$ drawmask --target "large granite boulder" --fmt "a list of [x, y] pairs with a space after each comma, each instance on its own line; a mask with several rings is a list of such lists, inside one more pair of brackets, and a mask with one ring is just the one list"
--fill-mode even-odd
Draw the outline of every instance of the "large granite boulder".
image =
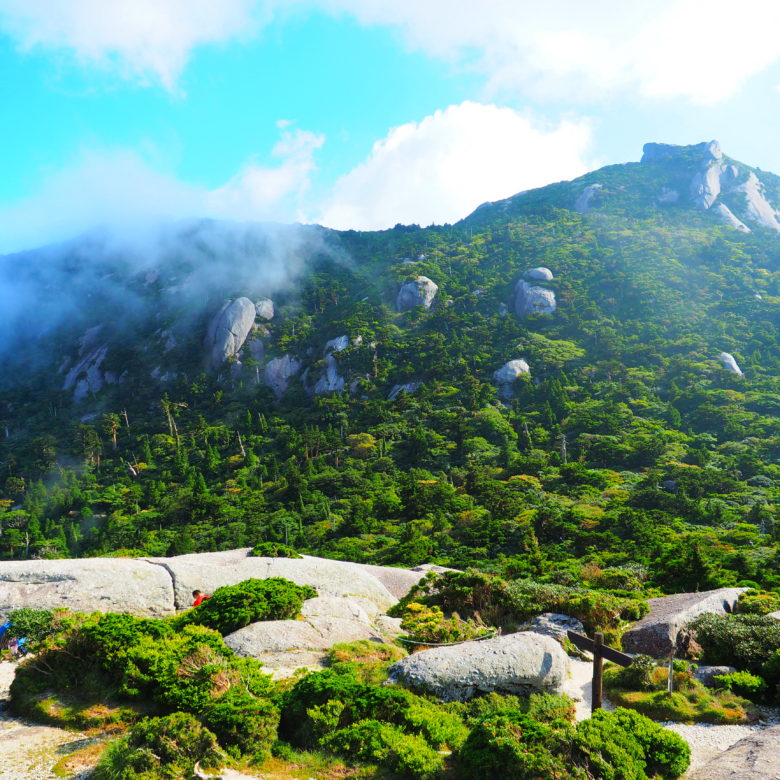
[[397, 601], [378, 579], [355, 564], [307, 556], [299, 559], [256, 557], [250, 556], [248, 548], [230, 551], [184, 555], [170, 558], [153, 558], [148, 560], [164, 565], [172, 578], [176, 606], [181, 609], [190, 605], [192, 601], [192, 591], [197, 589], [212, 593], [219, 586], [236, 584], [250, 578], [266, 579], [272, 577], [282, 577], [301, 585], [308, 585], [316, 589], [319, 595], [364, 599], [377, 610], [384, 612]]
[[676, 639], [678, 632], [695, 618], [704, 613], [726, 614], [733, 611], [740, 594], [747, 588], [722, 588], [698, 593], [686, 593], [649, 599], [650, 611], [644, 618], [636, 623], [623, 635], [622, 645], [625, 652], [646, 654], [656, 658], [667, 657], [676, 647]]
[[418, 652], [394, 664], [389, 671], [390, 681], [426, 691], [445, 701], [465, 701], [480, 693], [495, 692], [524, 695], [535, 691], [561, 692], [568, 675], [568, 658], [558, 642], [552, 638], [531, 632], [519, 632], [513, 634]]
[[530, 374], [530, 369], [527, 362], [522, 359], [515, 359], [507, 362], [493, 373], [493, 377], [498, 386], [498, 392], [500, 397], [504, 400], [511, 400], [513, 392], [513, 385], [520, 376]]
[[754, 733], [738, 741], [730, 748], [686, 776], [690, 780], [780, 780], [780, 726], [775, 726]]
[[396, 303], [396, 307], [399, 312], [403, 312], [421, 306], [426, 309], [430, 308], [438, 291], [438, 285], [428, 278], [424, 276], [419, 276], [412, 280], [406, 281], [401, 287], [398, 293]]
[[367, 564], [352, 564], [359, 567], [379, 580], [395, 598], [400, 599], [428, 573], [428, 569], [413, 570]]
[[516, 285], [514, 306], [516, 315], [521, 318], [536, 314], [550, 314], [554, 312], [557, 306], [554, 292], [545, 288], [532, 285], [521, 279]]
[[74, 400], [78, 402], [89, 396], [98, 392], [107, 384], [115, 383], [118, 379], [117, 375], [113, 372], [104, 370], [102, 365], [108, 354], [108, 345], [102, 342], [101, 336], [103, 328], [99, 325], [88, 329], [79, 340], [79, 352], [74, 361], [67, 359], [59, 368], [59, 373], [66, 373], [62, 389], [72, 391]]
[[582, 622], [578, 619], [572, 616], [556, 613], [544, 613], [535, 617], [526, 625], [525, 630], [536, 633], [542, 634], [560, 640], [567, 638], [567, 632], [570, 630], [576, 633], [585, 634], [585, 630]]
[[740, 376], [744, 375], [732, 354], [725, 352], [721, 352], [718, 357], [719, 360], [725, 369]]
[[338, 393], [343, 391], [345, 384], [345, 378], [341, 375], [335, 354], [349, 348], [349, 336], [343, 335], [326, 342], [323, 352], [324, 369], [311, 390], [316, 395]]
[[269, 298], [261, 298], [255, 301], [255, 309], [257, 317], [259, 317], [265, 320], [271, 320], [275, 315], [275, 309], [273, 300]]
[[768, 616], [778, 620], [780, 620], [780, 610], [777, 611], [773, 612], [772, 612], [768, 614]]
[[241, 297], [234, 300], [226, 302], [212, 320], [207, 333], [205, 344], [209, 357], [211, 367], [215, 369], [220, 367], [226, 360], [237, 355], [253, 327], [256, 314], [255, 304], [246, 297]]
[[297, 374], [301, 367], [301, 362], [285, 353], [284, 356], [275, 358], [266, 365], [264, 371], [264, 383], [270, 387], [278, 398], [284, 395], [289, 385], [291, 378]]
[[62, 607], [77, 611], [125, 612], [148, 617], [161, 617], [175, 613], [172, 579], [164, 567], [139, 560], [115, 558], [89, 558], [73, 560], [0, 561], [0, 620], [13, 610], [23, 607], [46, 609]]
[[748, 175], [746, 181], [735, 188], [736, 192], [740, 193], [744, 199], [744, 217], [764, 227], [776, 231], [780, 231], [780, 221], [778, 217], [778, 213], [766, 198], [763, 185], [752, 170]]

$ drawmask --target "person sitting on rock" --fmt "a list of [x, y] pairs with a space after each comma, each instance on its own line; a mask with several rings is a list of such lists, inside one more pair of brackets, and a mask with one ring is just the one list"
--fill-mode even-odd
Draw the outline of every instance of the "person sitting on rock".
[[211, 598], [211, 595], [206, 594], [199, 590], [193, 590], [192, 595], [194, 600], [193, 607], [196, 607], [203, 603], [203, 601]]

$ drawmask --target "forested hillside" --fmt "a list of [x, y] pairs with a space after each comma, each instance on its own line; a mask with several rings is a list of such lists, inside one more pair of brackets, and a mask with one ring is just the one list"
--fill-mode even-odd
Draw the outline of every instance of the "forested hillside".
[[[0, 417], [0, 556], [7, 558], [113, 555], [168, 555], [281, 541], [305, 552], [362, 562], [475, 566], [513, 577], [525, 574], [628, 590], [641, 582], [669, 592], [734, 584], [780, 588], [780, 235], [770, 222], [778, 178], [716, 155], [702, 145], [646, 151], [645, 161], [609, 168], [483, 207], [457, 225], [366, 233], [274, 226], [187, 225], [173, 227], [152, 251], [95, 238], [2, 259], [7, 315]], [[223, 302], [262, 297], [236, 350], [221, 350], [218, 335]], [[429, 306], [408, 306], [397, 296], [404, 283], [422, 277], [438, 286]]]

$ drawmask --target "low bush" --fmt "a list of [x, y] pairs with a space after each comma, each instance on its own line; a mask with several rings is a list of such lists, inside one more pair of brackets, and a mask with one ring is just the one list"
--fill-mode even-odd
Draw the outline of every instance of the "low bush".
[[218, 631], [224, 636], [257, 621], [292, 619], [299, 613], [304, 600], [317, 596], [316, 590], [308, 586], [300, 586], [283, 578], [269, 578], [267, 579], [250, 579], [232, 586], [225, 586], [217, 589], [211, 598], [194, 608], [173, 619], [172, 623], [178, 628], [188, 625], [202, 625]]
[[359, 640], [349, 643], [340, 643], [333, 646], [326, 656], [326, 664], [335, 671], [351, 674], [364, 683], [380, 684], [387, 680], [387, 669], [391, 664], [407, 655], [406, 650], [394, 644], [369, 640]]
[[645, 780], [649, 777], [658, 777], [667, 780], [678, 777], [687, 769], [690, 759], [690, 748], [679, 736], [661, 727], [642, 715], [619, 708], [613, 712], [597, 711], [593, 717], [573, 727], [559, 720], [549, 724], [539, 723], [520, 711], [498, 713], [488, 716], [475, 726], [458, 755], [458, 763], [463, 777], [511, 777], [523, 780], [548, 780], [598, 778], [605, 780]]
[[218, 747], [216, 737], [193, 716], [182, 712], [177, 712], [167, 716], [144, 719], [132, 727], [129, 734], [108, 747], [98, 765], [90, 776], [94, 780], [149, 780], [153, 778], [177, 778], [193, 776], [193, 768], [197, 762], [205, 769], [219, 766], [222, 755]]
[[777, 593], [755, 589], [751, 589], [740, 594], [736, 608], [736, 613], [761, 615], [765, 615], [775, 611], [780, 610], [780, 597]]
[[401, 628], [407, 632], [410, 639], [420, 643], [443, 644], [470, 640], [491, 634], [494, 629], [480, 624], [473, 620], [462, 620], [456, 614], [448, 619], [438, 606], [427, 606], [418, 602], [411, 602], [406, 605], [403, 614]]
[[728, 674], [715, 676], [713, 679], [717, 686], [733, 692], [738, 695], [755, 701], [762, 699], [767, 687], [765, 680], [760, 676], [744, 671]]
[[294, 548], [279, 542], [262, 542], [255, 546], [251, 551], [250, 555], [257, 557], [277, 557], [295, 559], [301, 559], [302, 557]]
[[444, 706], [460, 715], [469, 726], [474, 726], [489, 715], [519, 711], [537, 721], [544, 723], [551, 723], [555, 721], [573, 722], [575, 714], [575, 703], [569, 696], [543, 692], [524, 697], [509, 695], [503, 695], [494, 692], [476, 697], [467, 702], [454, 702]]
[[11, 612], [8, 617], [11, 625], [7, 633], [7, 638], [26, 638], [28, 649], [34, 652], [37, 648], [38, 644], [54, 633], [58, 629], [53, 610], [43, 609], [21, 608]]

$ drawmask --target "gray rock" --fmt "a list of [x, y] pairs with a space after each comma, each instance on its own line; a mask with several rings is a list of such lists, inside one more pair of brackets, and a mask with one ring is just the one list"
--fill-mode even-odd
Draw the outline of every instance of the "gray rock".
[[557, 639], [567, 639], [567, 631], [570, 630], [580, 634], [585, 634], [585, 630], [582, 622], [574, 617], [563, 614], [553, 613], [544, 613], [533, 618], [527, 625], [525, 630], [544, 635]]
[[304, 602], [300, 614], [306, 619], [317, 617], [329, 617], [361, 622], [368, 625], [372, 622], [368, 613], [358, 601], [344, 596], [318, 596]]
[[508, 308], [506, 304], [502, 302], [502, 303], [499, 304], [498, 311], [498, 315], [503, 318], [507, 316], [508, 314]]
[[514, 634], [418, 652], [394, 664], [389, 671], [390, 680], [427, 691], [446, 701], [464, 701], [482, 692], [497, 692], [523, 695], [535, 691], [561, 692], [568, 675], [568, 658], [557, 641], [537, 633], [520, 632]]
[[250, 578], [284, 577], [300, 585], [308, 585], [316, 589], [320, 596], [344, 596], [365, 598], [383, 612], [397, 601], [391, 593], [373, 576], [355, 564], [306, 556], [299, 559], [255, 557], [248, 555], [249, 548], [222, 552], [193, 554], [167, 558], [153, 558], [148, 560], [164, 565], [172, 577], [176, 604], [178, 608], [188, 607], [192, 602], [191, 594], [196, 588], [210, 593], [222, 585], [231, 585]]
[[706, 613], [725, 614], [731, 612], [736, 604], [740, 593], [744, 592], [748, 588], [723, 588], [699, 593], [686, 593], [663, 597], [649, 599], [650, 611], [646, 617], [636, 623], [623, 635], [622, 646], [626, 652], [646, 654], [656, 658], [666, 657], [675, 647], [675, 639], [678, 631], [700, 615]]
[[588, 213], [590, 202], [593, 197], [604, 186], [598, 183], [594, 183], [586, 187], [577, 198], [574, 205], [574, 210], [581, 213]]
[[396, 302], [396, 307], [399, 312], [403, 312], [421, 306], [426, 309], [430, 308], [438, 291], [438, 285], [428, 278], [423, 276], [418, 276], [416, 279], [405, 282], [401, 287], [398, 294]]
[[255, 301], [255, 307], [256, 315], [261, 318], [267, 320], [272, 320], [275, 314], [274, 302], [268, 298], [262, 298]]
[[716, 203], [711, 210], [714, 213], [724, 222], [734, 228], [742, 232], [749, 233], [752, 231], [740, 220], [736, 217], [730, 209], [722, 203]]
[[247, 297], [241, 297], [231, 301], [227, 301], [212, 320], [207, 333], [205, 344], [209, 357], [210, 364], [213, 369], [219, 368], [226, 360], [237, 355], [253, 327], [256, 314], [255, 306]]
[[725, 369], [740, 376], [744, 375], [742, 371], [739, 367], [734, 357], [729, 353], [725, 352], [721, 352], [718, 359], [722, 364]]
[[773, 726], [745, 737], [723, 752], [686, 776], [691, 780], [780, 780], [780, 726]]
[[694, 670], [694, 678], [703, 684], [709, 687], [717, 687], [713, 677], [734, 673], [737, 668], [730, 666], [697, 665]]
[[412, 570], [400, 568], [373, 565], [369, 564], [352, 564], [359, 567], [379, 580], [395, 598], [400, 599], [408, 593], [411, 588], [415, 585], [427, 574], [427, 570]]
[[768, 613], [768, 616], [778, 620], [780, 620], [780, 610], [774, 612]]
[[387, 396], [388, 400], [393, 400], [402, 392], [410, 394], [416, 391], [423, 384], [419, 381], [413, 381], [407, 383], [394, 385], [391, 389]]
[[501, 398], [506, 401], [511, 401], [513, 394], [513, 384], [521, 375], [530, 375], [530, 369], [526, 361], [522, 359], [516, 359], [507, 362], [499, 369], [493, 373], [493, 377], [498, 386], [498, 393]]
[[150, 617], [161, 617], [175, 613], [172, 579], [164, 567], [139, 560], [116, 558], [87, 558], [74, 560], [0, 561], [0, 617], [7, 615], [10, 611], [23, 607], [46, 609], [62, 607], [77, 611], [123, 612]]
[[777, 212], [766, 199], [763, 186], [755, 173], [751, 171], [744, 183], [736, 187], [735, 191], [740, 192], [744, 195], [745, 203], [745, 210], [744, 217], [762, 226], [780, 232], [780, 223]]
[[289, 385], [290, 379], [300, 371], [301, 362], [285, 353], [284, 356], [273, 359], [265, 366], [264, 373], [264, 381], [274, 392], [279, 399], [284, 395]]
[[669, 188], [664, 187], [661, 191], [657, 197], [658, 203], [675, 203], [679, 201], [680, 194], [677, 190]]
[[324, 370], [310, 391], [316, 395], [342, 392], [345, 385], [345, 378], [339, 373], [337, 360], [333, 354], [343, 351], [349, 347], [349, 338], [345, 334], [326, 342], [324, 349]]
[[721, 191], [721, 184], [720, 179], [722, 171], [721, 165], [714, 161], [708, 160], [703, 168], [694, 175], [690, 185], [691, 193], [691, 197], [695, 205], [703, 209], [709, 209], [718, 197]]
[[87, 330], [79, 341], [79, 352], [74, 365], [68, 369], [69, 360], [60, 368], [61, 372], [67, 371], [63, 385], [63, 390], [72, 390], [74, 401], [81, 401], [90, 394], [97, 393], [103, 386], [117, 381], [117, 377], [113, 373], [102, 371], [102, 365], [108, 353], [108, 345], [99, 342], [102, 326], [98, 325]]
[[534, 281], [548, 282], [553, 280], [554, 276], [551, 270], [545, 267], [536, 267], [527, 270], [524, 275], [528, 279]]
[[709, 142], [703, 142], [696, 145], [686, 146], [658, 143], [646, 143], [643, 147], [643, 153], [640, 163], [664, 162], [676, 160], [683, 160], [689, 150], [698, 155], [703, 163], [722, 160], [722, 153], [718, 141], [714, 140]]
[[514, 306], [516, 315], [521, 318], [536, 314], [552, 314], [556, 308], [555, 292], [541, 287], [529, 284], [522, 279], [516, 284]]

